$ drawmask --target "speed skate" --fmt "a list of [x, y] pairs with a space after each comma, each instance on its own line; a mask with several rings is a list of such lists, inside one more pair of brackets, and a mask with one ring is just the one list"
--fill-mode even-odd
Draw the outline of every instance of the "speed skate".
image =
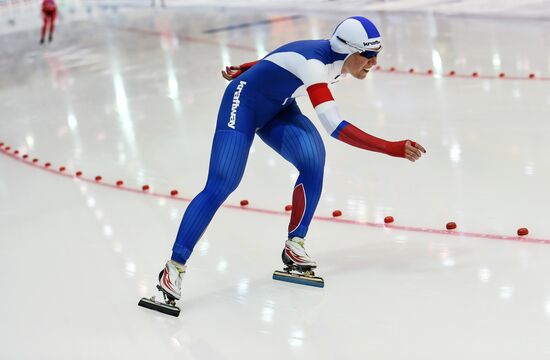
[[281, 271], [276, 270], [273, 274], [273, 279], [276, 280], [305, 285], [323, 288], [324, 286], [324, 280], [320, 277], [316, 277], [314, 271], [308, 270], [301, 272], [295, 268], [287, 266]]
[[176, 306], [176, 301], [181, 298], [181, 280], [186, 271], [186, 266], [169, 259], [164, 268], [159, 274], [158, 278], [159, 284], [155, 287], [163, 294], [164, 302], [157, 301], [154, 296], [150, 298], [142, 298], [138, 304], [140, 306], [173, 316], [177, 317], [180, 313], [180, 308]]
[[317, 265], [308, 255], [305, 251], [304, 246], [304, 239], [295, 237], [286, 241], [281, 257], [285, 267], [282, 271], [275, 271], [273, 274], [273, 279], [276, 280], [317, 287], [324, 288], [324, 282], [323, 278], [315, 276], [314, 270]]
[[176, 299], [165, 293], [161, 287], [157, 284], [157, 289], [162, 293], [164, 298], [164, 302], [157, 301], [155, 295], [150, 298], [143, 298], [139, 301], [138, 306], [161, 312], [162, 313], [173, 316], [178, 317], [180, 313], [180, 308], [176, 306]]

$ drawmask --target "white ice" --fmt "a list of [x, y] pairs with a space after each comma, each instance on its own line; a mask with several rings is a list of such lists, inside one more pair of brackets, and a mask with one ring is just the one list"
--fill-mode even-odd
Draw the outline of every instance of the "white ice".
[[[223, 66], [255, 60], [281, 44], [299, 39], [327, 38], [338, 21], [357, 13], [338, 2], [263, 4], [246, 7], [166, 0], [167, 8], [150, 7], [148, 1], [60, 2], [61, 17], [52, 44], [39, 45], [38, 1], [0, 1], [0, 106], [0, 248], [0, 359], [454, 359], [550, 359], [550, 21], [548, 1], [526, 2], [521, 11], [503, 9], [495, 16], [487, 13], [488, 0], [474, 16], [451, 10], [466, 2], [450, 2], [444, 11], [393, 11], [367, 8], [362, 13], [377, 23], [384, 37], [384, 51], [379, 58], [381, 70], [371, 72], [365, 81], [346, 80], [332, 88], [344, 118], [370, 133], [390, 140], [415, 139], [427, 149], [427, 155], [415, 163], [353, 148], [326, 136], [307, 99], [300, 99], [300, 107], [318, 126], [327, 150], [324, 191], [305, 243], [327, 285], [322, 289], [272, 281], [272, 271], [281, 268], [280, 256], [289, 217], [286, 213], [297, 171], [256, 138], [242, 184], [221, 208], [196, 248], [183, 284], [182, 313], [177, 319], [137, 307], [140, 297], [153, 295], [157, 275], [168, 256], [187, 202], [204, 187], [215, 118], [226, 83], [219, 74]], [[207, 34], [205, 30], [245, 23], [253, 25]], [[395, 218], [394, 228], [380, 225], [388, 214]], [[455, 221], [459, 228], [446, 234], [445, 223]], [[296, 15], [300, 16], [261, 25], [253, 23]], [[421, 1], [400, 2], [413, 8], [424, 8]], [[528, 237], [515, 236], [519, 227], [529, 228]], [[249, 200], [249, 211], [239, 209], [241, 199]], [[344, 212], [340, 219], [331, 218], [335, 208]], [[178, 198], [170, 197], [171, 189], [179, 190]], [[143, 184], [151, 185], [148, 193], [140, 191]]]

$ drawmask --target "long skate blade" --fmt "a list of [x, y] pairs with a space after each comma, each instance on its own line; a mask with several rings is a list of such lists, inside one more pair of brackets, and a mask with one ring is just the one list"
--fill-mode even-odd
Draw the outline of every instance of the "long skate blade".
[[147, 298], [143, 298], [139, 301], [138, 306], [139, 306], [153, 310], [158, 311], [165, 314], [173, 316], [178, 317], [180, 313], [180, 307], [170, 305], [163, 303]]
[[323, 278], [312, 276], [307, 276], [299, 274], [286, 272], [282, 271], [274, 271], [273, 275], [273, 279], [276, 280], [310, 286], [324, 288], [324, 282]]

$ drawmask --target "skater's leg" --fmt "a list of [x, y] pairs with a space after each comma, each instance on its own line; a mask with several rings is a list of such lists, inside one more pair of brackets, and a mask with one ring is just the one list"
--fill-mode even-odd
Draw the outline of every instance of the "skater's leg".
[[176, 240], [173, 246], [171, 258], [159, 277], [159, 288], [165, 293], [176, 299], [180, 297], [180, 287], [181, 277], [185, 271], [185, 265], [194, 248], [218, 209], [228, 196], [236, 189], [242, 178], [250, 149], [258, 123], [265, 123], [280, 111], [280, 105], [268, 99], [258, 99], [257, 94], [254, 90], [247, 86], [247, 81], [241, 80], [231, 82], [227, 87], [224, 93], [218, 114], [217, 124], [212, 146], [208, 177], [205, 187], [191, 202], [186, 210], [179, 228]]
[[323, 142], [316, 128], [307, 117], [302, 114], [297, 105], [293, 103], [265, 126], [257, 132], [261, 139], [295, 166], [299, 172], [299, 176], [296, 182], [293, 194], [291, 219], [288, 229], [289, 238], [296, 237], [304, 238], [307, 232], [319, 200], [322, 189], [325, 158], [325, 150]]
[[[225, 199], [234, 191], [240, 182], [243, 174], [254, 135], [257, 121], [266, 117], [271, 118], [272, 114], [258, 111], [257, 108], [266, 108], [265, 104], [258, 103], [254, 92], [249, 90], [245, 81], [233, 81], [226, 89], [220, 105], [210, 160], [208, 177], [205, 187], [192, 201], [187, 208], [180, 225], [175, 243], [172, 249], [172, 260], [184, 264], [191, 254], [195, 245], [200, 238], [216, 212]], [[234, 106], [235, 98], [239, 99], [238, 106]]]
[[44, 13], [43, 14], [43, 25], [41, 31], [41, 43], [44, 41], [47, 28], [48, 20], [49, 17]]
[[180, 263], [185, 263], [191, 254], [194, 247], [220, 206], [231, 193], [236, 189], [242, 178], [253, 136], [232, 130], [222, 130], [215, 133], [210, 161], [208, 179], [205, 187], [192, 201], [186, 210], [177, 235], [176, 241], [173, 247], [172, 259]]
[[318, 287], [324, 287], [324, 279], [315, 276], [314, 270], [317, 266], [316, 262], [312, 260], [306, 252], [304, 246], [304, 238], [306, 234], [320, 197], [322, 187], [325, 157], [324, 145], [318, 132], [310, 120], [301, 113], [295, 102], [258, 132], [259, 136], [271, 147], [296, 167], [300, 173], [293, 192], [293, 207], [288, 232], [288, 239], [285, 243], [282, 255], [283, 262], [286, 266], [284, 271], [275, 271], [272, 279]]
[[139, 305], [160, 311], [175, 311], [175, 301], [181, 298], [181, 279], [186, 270], [186, 263], [192, 252], [194, 247], [206, 229], [218, 209], [227, 197], [236, 189], [242, 178], [246, 164], [250, 147], [256, 130], [260, 124], [264, 124], [275, 116], [280, 110], [280, 104], [269, 99], [261, 98], [252, 86], [247, 86], [249, 79], [241, 78], [230, 83], [226, 89], [220, 107], [211, 153], [208, 178], [204, 189], [191, 202], [186, 210], [179, 228], [176, 240], [173, 246], [171, 258], [159, 275], [159, 283], [157, 287], [163, 294], [166, 304], [159, 303], [152, 299], [142, 299]]
[[50, 24], [49, 25], [49, 41], [52, 41], [53, 35], [55, 29], [56, 11], [55, 11], [51, 13], [49, 17]]

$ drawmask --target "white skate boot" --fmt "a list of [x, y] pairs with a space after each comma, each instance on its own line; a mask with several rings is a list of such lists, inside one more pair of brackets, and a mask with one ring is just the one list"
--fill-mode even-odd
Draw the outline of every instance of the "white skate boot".
[[316, 268], [316, 264], [309, 256], [306, 252], [304, 246], [304, 238], [295, 237], [291, 239], [288, 239], [285, 243], [285, 247], [283, 251], [282, 257], [284, 265], [293, 265], [307, 270]]
[[297, 237], [286, 240], [282, 255], [282, 260], [286, 267], [281, 271], [275, 271], [273, 274], [273, 279], [317, 287], [324, 287], [324, 281], [321, 277], [316, 277], [314, 271], [313, 271], [317, 266], [316, 262], [312, 260], [306, 252], [304, 246], [304, 239]]
[[179, 300], [181, 297], [181, 282], [184, 275], [186, 271], [186, 265], [177, 263], [169, 259], [166, 264], [164, 269], [159, 273], [159, 285], [164, 293], [166, 293], [169, 297], [173, 297], [175, 300]]
[[179, 316], [180, 308], [176, 306], [176, 300], [181, 299], [181, 283], [183, 275], [186, 271], [186, 265], [177, 263], [169, 259], [164, 268], [159, 274], [159, 283], [156, 288], [161, 292], [164, 298], [164, 303], [155, 300], [155, 296], [148, 298], [142, 298], [138, 304], [140, 306], [174, 316]]

